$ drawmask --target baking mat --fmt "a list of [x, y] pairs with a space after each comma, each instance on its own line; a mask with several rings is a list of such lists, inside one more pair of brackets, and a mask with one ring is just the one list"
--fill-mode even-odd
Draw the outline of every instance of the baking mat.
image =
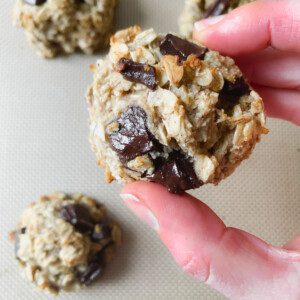
[[[13, 228], [23, 208], [41, 194], [59, 190], [67, 192], [82, 192], [95, 197], [104, 202], [123, 226], [125, 242], [100, 283], [76, 293], [61, 295], [61, 299], [223, 299], [220, 295], [204, 285], [183, 274], [177, 267], [167, 251], [159, 241], [155, 234], [138, 221], [122, 204], [118, 196], [120, 185], [105, 185], [103, 173], [97, 168], [94, 156], [88, 145], [88, 115], [83, 97], [86, 87], [92, 81], [92, 74], [87, 67], [100, 56], [86, 56], [78, 54], [49, 61], [45, 61], [38, 57], [28, 48], [22, 31], [11, 26], [11, 15], [12, 1], [2, 1], [0, 13], [0, 212], [0, 300], [22, 299], [39, 300], [51, 298], [35, 290], [19, 276], [19, 271], [14, 260], [13, 247], [7, 240], [7, 232]], [[223, 219], [227, 225], [241, 228], [259, 236], [274, 244], [280, 245], [295, 233], [299, 232], [300, 224], [300, 186], [299, 182], [300, 162], [300, 129], [286, 122], [270, 120], [268, 124], [270, 132], [257, 147], [253, 156], [247, 161], [227, 180], [217, 187], [206, 186], [193, 193], [212, 207]], [[177, 17], [182, 8], [183, 0], [121, 0], [117, 15], [117, 28], [121, 28], [137, 23], [145, 28], [152, 27], [161, 32], [173, 31], [177, 30]]]

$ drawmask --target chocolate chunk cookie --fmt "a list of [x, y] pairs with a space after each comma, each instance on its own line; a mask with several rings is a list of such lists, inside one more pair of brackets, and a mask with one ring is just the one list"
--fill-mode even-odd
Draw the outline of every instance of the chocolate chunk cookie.
[[14, 10], [14, 23], [25, 30], [26, 35], [29, 42], [40, 56], [47, 58], [51, 58], [61, 53], [68, 54], [80, 50], [88, 55], [104, 47], [108, 46], [109, 38], [113, 20], [114, 12], [117, 0], [17, 0]]
[[253, 0], [185, 0], [185, 5], [179, 19], [179, 23], [180, 33], [185, 36], [189, 38], [192, 36], [193, 28], [195, 22], [208, 17], [217, 16], [228, 13], [230, 11], [240, 6], [255, 1]]
[[91, 198], [79, 194], [69, 195], [58, 193], [54, 193], [49, 195], [40, 197], [38, 201], [30, 205], [23, 213], [16, 229], [13, 233], [15, 244], [15, 254], [24, 272], [26, 278], [42, 290], [56, 294], [62, 290], [68, 291], [84, 285], [89, 285], [95, 281], [102, 275], [107, 264], [113, 256], [116, 248], [121, 242], [121, 232], [118, 225], [107, 219], [104, 207]]
[[241, 161], [249, 156], [261, 134], [266, 133], [264, 109], [262, 99], [249, 85], [232, 59], [195, 43], [171, 34], [164, 36], [158, 35], [151, 29], [143, 31], [137, 26], [116, 33], [111, 39], [111, 49], [106, 59], [98, 60], [93, 83], [87, 93], [87, 100], [90, 116], [90, 140], [99, 165], [105, 169], [107, 181], [129, 182], [136, 180], [146, 180], [159, 183], [167, 187], [170, 192], [181, 193], [186, 190], [197, 188], [206, 183], [218, 183], [224, 178], [231, 174]]

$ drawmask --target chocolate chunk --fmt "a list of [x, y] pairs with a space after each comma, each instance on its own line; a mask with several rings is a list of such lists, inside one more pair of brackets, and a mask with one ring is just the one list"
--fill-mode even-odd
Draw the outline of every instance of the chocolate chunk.
[[25, 234], [26, 232], [26, 227], [22, 227], [20, 231], [22, 233], [20, 234]]
[[116, 67], [116, 71], [120, 72], [123, 76], [126, 79], [132, 82], [140, 83], [148, 87], [149, 89], [154, 90], [157, 88], [157, 83], [156, 72], [154, 67], [149, 65], [135, 62], [129, 59], [123, 58], [121, 58], [118, 63]]
[[200, 187], [203, 183], [198, 179], [195, 173], [192, 162], [186, 157], [178, 151], [174, 151], [170, 154], [168, 159], [155, 159], [155, 171], [152, 175], [147, 177], [151, 181], [162, 184], [168, 188], [169, 192], [177, 194], [181, 194], [186, 190], [192, 189]]
[[97, 278], [98, 279], [103, 273], [104, 268], [103, 267], [100, 263], [94, 262], [89, 263], [89, 264], [84, 272], [78, 274], [77, 276], [81, 284], [83, 284], [87, 286], [94, 282]]
[[227, 111], [231, 110], [238, 102], [241, 96], [246, 95], [250, 93], [250, 89], [248, 84], [245, 81], [243, 77], [240, 77], [233, 83], [227, 80], [225, 80], [223, 88], [220, 92], [219, 96], [219, 100], [217, 104], [217, 108], [226, 110]]
[[112, 244], [112, 242], [110, 242], [106, 245], [99, 251], [94, 254], [89, 261], [87, 268], [84, 272], [80, 272], [76, 274], [79, 280], [82, 284], [89, 285], [102, 275], [105, 268], [105, 257], [106, 251]]
[[35, 5], [38, 6], [43, 4], [48, 0], [23, 0], [24, 2], [31, 5]]
[[[163, 147], [148, 130], [147, 125], [147, 116], [144, 110], [139, 107], [131, 107], [125, 111], [117, 121], [119, 125], [119, 130], [109, 135], [110, 144], [113, 149], [118, 155], [122, 163], [125, 163], [141, 155], [148, 153], [152, 151], [159, 152], [163, 151]], [[164, 159], [158, 158], [154, 160], [155, 172], [151, 176], [147, 177], [150, 180], [161, 184], [167, 187], [170, 192], [175, 193], [181, 193], [186, 190], [199, 187], [202, 183], [198, 179], [194, 171], [192, 162], [178, 151], [174, 151], [170, 154], [168, 159]]]
[[96, 224], [94, 228], [94, 230], [91, 236], [92, 241], [97, 242], [105, 239], [109, 239], [111, 236], [111, 229], [108, 224], [103, 223], [101, 224]]
[[74, 226], [76, 230], [82, 233], [92, 232], [94, 225], [88, 209], [88, 208], [83, 205], [79, 204], [72, 204], [66, 206], [61, 209], [61, 217], [66, 221]]
[[118, 155], [121, 161], [125, 163], [137, 157], [138, 156], [143, 155], [151, 151], [157, 151], [161, 150], [161, 145], [156, 141], [154, 137], [149, 131], [147, 127], [147, 116], [145, 112], [142, 108], [138, 107], [131, 107], [125, 111], [117, 121], [119, 125], [119, 130], [109, 135], [110, 144], [113, 149]]
[[196, 55], [199, 59], [203, 59], [205, 54], [208, 50], [207, 48], [201, 47], [197, 45], [186, 40], [180, 38], [171, 34], [167, 34], [165, 38], [160, 45], [160, 51], [162, 55], [175, 55], [179, 57], [180, 62], [187, 60], [188, 56], [192, 54]]
[[224, 14], [228, 8], [230, 3], [230, 0], [216, 0], [207, 10], [204, 16], [204, 18], [206, 18], [214, 16], [218, 16]]

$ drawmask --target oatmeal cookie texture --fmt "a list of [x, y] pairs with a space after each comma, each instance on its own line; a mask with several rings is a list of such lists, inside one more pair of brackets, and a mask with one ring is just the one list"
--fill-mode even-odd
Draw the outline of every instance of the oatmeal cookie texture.
[[17, 0], [13, 13], [14, 24], [24, 29], [29, 42], [40, 56], [47, 58], [51, 58], [61, 53], [69, 54], [79, 50], [87, 54], [90, 54], [108, 45], [110, 33], [112, 27], [114, 12], [117, 0]]
[[90, 141], [99, 165], [105, 169], [106, 178], [108, 182], [115, 179], [120, 182], [128, 182], [136, 180], [148, 180], [163, 184], [173, 193], [179, 193], [189, 189], [196, 188], [205, 183], [218, 183], [233, 172], [240, 162], [249, 156], [261, 134], [267, 133], [262, 98], [249, 86], [232, 59], [171, 34], [164, 36], [158, 35], [151, 29], [143, 31], [136, 26], [116, 33], [111, 39], [111, 48], [107, 58], [98, 60], [93, 83], [87, 91], [87, 100], [90, 117]]
[[255, 1], [253, 0], [185, 0], [185, 4], [182, 12], [179, 19], [179, 23], [180, 33], [185, 36], [190, 38], [192, 35], [194, 23], [199, 20], [208, 17], [221, 15], [227, 13], [232, 10], [239, 6]]
[[15, 244], [15, 255], [23, 271], [23, 275], [41, 289], [53, 293], [57, 293], [62, 290], [71, 290], [91, 283], [101, 276], [106, 265], [114, 255], [115, 249], [121, 242], [121, 232], [118, 225], [108, 220], [103, 206], [94, 200], [80, 194], [68, 195], [61, 193], [55, 193], [40, 197], [38, 201], [30, 205], [23, 213], [16, 229], [12, 234]]

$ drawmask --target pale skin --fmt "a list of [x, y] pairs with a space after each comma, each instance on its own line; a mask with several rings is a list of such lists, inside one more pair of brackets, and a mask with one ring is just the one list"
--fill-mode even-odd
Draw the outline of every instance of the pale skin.
[[[126, 186], [121, 193], [124, 203], [141, 219], [158, 232], [159, 237], [169, 250], [180, 267], [199, 281], [206, 283], [231, 299], [300, 299], [300, 234], [281, 247], [275, 247], [240, 229], [227, 227], [222, 221], [207, 205], [187, 194], [179, 196], [168, 193], [164, 187], [153, 183], [136, 182]], [[300, 126], [300, 0], [266, 0], [255, 2], [237, 9], [225, 16], [201, 21], [195, 24], [194, 38], [208, 47], [219, 51], [223, 54], [233, 56], [251, 83], [263, 98], [269, 116], [284, 119]]]

